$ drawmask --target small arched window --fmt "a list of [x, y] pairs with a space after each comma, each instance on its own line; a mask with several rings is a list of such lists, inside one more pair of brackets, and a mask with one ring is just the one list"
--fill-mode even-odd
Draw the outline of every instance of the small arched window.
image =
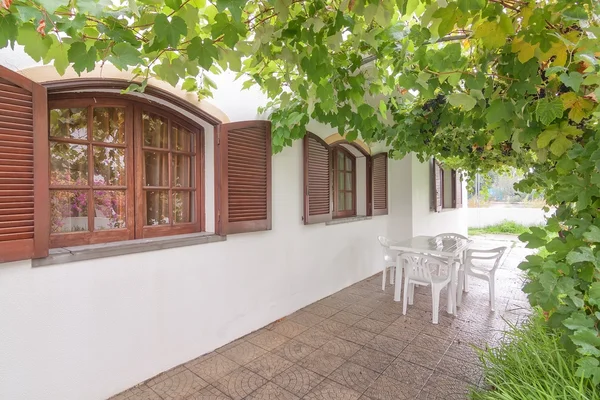
[[347, 217], [356, 215], [356, 159], [351, 153], [340, 146], [333, 147], [332, 168], [333, 184], [332, 188], [333, 198], [333, 217]]

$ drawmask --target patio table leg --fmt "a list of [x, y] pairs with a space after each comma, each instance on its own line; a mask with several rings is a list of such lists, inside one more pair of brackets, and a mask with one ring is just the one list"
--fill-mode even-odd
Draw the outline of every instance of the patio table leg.
[[454, 259], [450, 258], [448, 261], [451, 273], [451, 280], [448, 291], [447, 312], [450, 314], [456, 315], [457, 311], [456, 301], [457, 295], [457, 279], [458, 281], [457, 275], [458, 269]]
[[396, 263], [395, 285], [394, 296], [394, 300], [397, 302], [401, 301], [402, 291], [402, 286], [403, 268], [401, 264], [400, 257], [399, 258], [400, 252], [397, 256]]

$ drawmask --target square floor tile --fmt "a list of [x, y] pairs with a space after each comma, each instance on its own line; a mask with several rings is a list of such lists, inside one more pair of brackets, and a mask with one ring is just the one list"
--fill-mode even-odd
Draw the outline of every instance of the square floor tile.
[[426, 383], [424, 389], [428, 392], [443, 399], [464, 399], [468, 398], [470, 384], [456, 379], [443, 374], [434, 373]]
[[403, 383], [409, 384], [416, 387], [421, 387], [433, 373], [433, 370], [406, 361], [401, 359], [396, 359], [382, 374]]
[[351, 327], [340, 333], [337, 336], [341, 338], [355, 343], [364, 346], [368, 342], [374, 338], [376, 334], [368, 331], [351, 326]]
[[301, 361], [298, 365], [308, 369], [321, 375], [326, 376], [331, 373], [345, 362], [343, 358], [333, 355], [322, 350], [316, 350]]
[[344, 309], [344, 311], [348, 312], [365, 317], [369, 314], [374, 311], [374, 309], [370, 307], [355, 304], [352, 305]]
[[421, 332], [410, 344], [425, 348], [438, 351], [444, 353], [452, 343], [452, 340], [444, 339], [439, 338], [428, 335]]
[[208, 383], [187, 369], [177, 374], [169, 377], [153, 385], [148, 386], [164, 400], [177, 400], [185, 398], [197, 392], [207, 386], [208, 386]]
[[334, 336], [328, 333], [317, 327], [312, 327], [296, 337], [295, 338], [296, 341], [299, 341], [313, 347], [318, 348], [334, 338]]
[[293, 394], [271, 382], [269, 382], [255, 391], [246, 398], [248, 400], [299, 400], [299, 397]]
[[245, 398], [257, 389], [267, 383], [267, 380], [266, 380], [257, 374], [243, 367], [241, 367], [220, 379], [214, 384], [215, 387], [233, 400], [240, 400]]
[[276, 375], [293, 365], [293, 363], [283, 358], [271, 353], [269, 353], [258, 358], [247, 364], [245, 367], [254, 372], [269, 380]]
[[209, 386], [205, 388], [185, 399], [186, 400], [231, 400], [231, 398], [220, 391], [216, 388], [212, 386]]
[[437, 366], [435, 372], [447, 375], [462, 381], [467, 382], [473, 385], [477, 385], [483, 376], [483, 370], [482, 366], [458, 359], [445, 355]]
[[439, 351], [423, 348], [411, 344], [406, 347], [398, 357], [403, 360], [417, 364], [430, 369], [434, 369], [437, 365], [441, 359], [444, 353]]
[[379, 321], [369, 318], [365, 318], [353, 324], [355, 327], [369, 331], [378, 334], [387, 328], [390, 324], [386, 322]]
[[362, 393], [378, 378], [380, 374], [372, 370], [351, 362], [346, 362], [331, 374], [328, 378], [338, 383], [354, 390], [360, 393]]
[[261, 333], [247, 340], [250, 341], [249, 342], [269, 351], [272, 350], [281, 345], [290, 339], [273, 331], [266, 330]]
[[387, 328], [381, 332], [381, 335], [387, 336], [392, 338], [406, 342], [410, 342], [415, 339], [420, 332], [419, 330], [415, 330], [407, 328], [403, 328], [396, 326], [392, 324]]
[[197, 363], [188, 363], [184, 365], [198, 376], [210, 383], [215, 381], [228, 374], [239, 367], [239, 365], [222, 355], [217, 355], [213, 357]]
[[302, 397], [324, 380], [324, 377], [316, 373], [298, 365], [294, 365], [273, 378], [272, 381], [279, 386], [296, 395]]
[[391, 378], [381, 375], [363, 394], [374, 400], [403, 400], [414, 399], [419, 393], [419, 388], [399, 382]]
[[328, 318], [339, 312], [339, 310], [334, 308], [322, 305], [317, 303], [314, 303], [304, 308], [303, 310], [312, 314], [317, 315], [324, 318]]
[[336, 314], [330, 317], [330, 319], [339, 322], [349, 325], [352, 325], [363, 319], [363, 317], [349, 312], [343, 311], [341, 311]]
[[271, 330], [288, 338], [292, 338], [298, 335], [309, 328], [296, 322], [289, 320], [283, 320], [272, 325]]
[[361, 346], [355, 343], [339, 338], [334, 338], [321, 347], [321, 350], [334, 355], [347, 359], [353, 356], [357, 352], [361, 349]]
[[359, 351], [353, 356], [350, 359], [350, 361], [370, 369], [379, 373], [381, 373], [396, 359], [392, 356], [366, 347]]
[[318, 328], [330, 334], [335, 335], [343, 331], [349, 327], [347, 324], [333, 320], [334, 319], [327, 319], [315, 326]]
[[301, 360], [311, 353], [317, 349], [304, 343], [299, 341], [291, 340], [287, 342], [271, 351], [271, 353], [279, 356], [287, 360], [295, 363]]
[[356, 400], [360, 397], [360, 393], [357, 392], [336, 382], [327, 379], [312, 390], [303, 398], [307, 400]]
[[236, 346], [229, 349], [222, 353], [221, 354], [227, 358], [241, 365], [243, 365], [267, 353], [267, 351], [249, 342], [245, 341]]
[[155, 392], [144, 384], [141, 384], [117, 395], [110, 398], [109, 400], [162, 400], [160, 396]]
[[289, 320], [293, 321], [305, 326], [310, 327], [316, 325], [324, 320], [325, 318], [319, 316], [302, 310], [298, 310], [293, 314], [288, 317], [288, 321]]
[[393, 356], [397, 356], [408, 346], [409, 342], [399, 340], [382, 335], [377, 335], [370, 341], [365, 344], [365, 347], [380, 351]]

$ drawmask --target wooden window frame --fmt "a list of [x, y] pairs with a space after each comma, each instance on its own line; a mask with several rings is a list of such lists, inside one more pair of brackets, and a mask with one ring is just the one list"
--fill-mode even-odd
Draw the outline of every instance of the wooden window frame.
[[[204, 231], [205, 227], [204, 148], [204, 129], [199, 125], [194, 123], [175, 110], [156, 107], [145, 101], [139, 101], [132, 96], [103, 93], [61, 93], [48, 96], [48, 108], [80, 108], [84, 105], [88, 105], [108, 107], [113, 106], [127, 106], [130, 111], [126, 116], [126, 142], [127, 200], [127, 228], [94, 232], [50, 233], [50, 247], [62, 247], [111, 242], [125, 240], [170, 236]], [[171, 141], [171, 126], [173, 122], [197, 135], [194, 141], [195, 147], [194, 178], [195, 190], [194, 209], [195, 221], [190, 223], [173, 224], [172, 218], [172, 188], [169, 187], [170, 225], [145, 226], [145, 214], [142, 181], [143, 183], [143, 148], [142, 115], [143, 110], [169, 119], [168, 141]], [[169, 185], [170, 185], [172, 152], [169, 146]], [[47, 163], [48, 177], [50, 174], [50, 159]], [[87, 139], [91, 140], [92, 131], [88, 125], [89, 135]], [[93, 212], [88, 212], [88, 218], [93, 219]], [[110, 147], [121, 147], [111, 144], [106, 144]], [[93, 165], [93, 161], [88, 160], [88, 165]], [[124, 238], [123, 230], [128, 232]], [[93, 117], [88, 116], [88, 122]], [[46, 151], [49, 155], [49, 146]], [[92, 151], [90, 146], [88, 152]]]
[[[339, 218], [344, 218], [356, 216], [356, 197], [357, 193], [356, 186], [356, 157], [341, 146], [334, 146], [332, 149], [332, 168], [331, 168], [333, 176], [331, 180], [332, 182], [332, 192], [333, 207], [332, 207], [334, 219]], [[339, 189], [338, 188], [339, 173], [342, 172], [346, 173], [350, 172], [352, 175], [352, 191], [343, 190], [344, 193], [351, 192], [352, 194], [352, 210], [347, 210], [339, 211], [338, 198]], [[345, 163], [343, 172], [339, 170], [338, 161], [338, 156], [339, 152], [343, 153], [345, 157], [350, 159], [352, 163], [352, 171], [347, 171]]]

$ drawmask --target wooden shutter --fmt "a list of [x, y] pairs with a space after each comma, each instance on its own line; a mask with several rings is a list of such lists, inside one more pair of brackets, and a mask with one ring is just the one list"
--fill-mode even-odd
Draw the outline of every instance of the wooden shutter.
[[237, 233], [270, 230], [272, 225], [271, 218], [271, 132], [270, 121], [245, 121], [225, 124], [217, 126], [217, 182], [221, 185], [217, 187], [217, 232], [221, 234], [232, 234]]
[[0, 65], [0, 262], [4, 262], [43, 257], [48, 256], [49, 240], [49, 195], [48, 186], [49, 166], [47, 93], [44, 87]]
[[303, 143], [304, 147], [304, 224], [320, 223], [332, 220], [330, 168], [331, 152], [329, 146], [319, 137], [311, 133], [306, 133]]
[[453, 208], [462, 208], [462, 184], [461, 175], [457, 170], [452, 170], [453, 193]]
[[443, 170], [441, 166], [437, 160], [433, 159], [432, 168], [432, 205], [431, 207], [433, 211], [439, 212], [443, 209]]
[[372, 157], [372, 171], [373, 215], [384, 215], [388, 213], [388, 183], [387, 160], [387, 153], [381, 153]]

